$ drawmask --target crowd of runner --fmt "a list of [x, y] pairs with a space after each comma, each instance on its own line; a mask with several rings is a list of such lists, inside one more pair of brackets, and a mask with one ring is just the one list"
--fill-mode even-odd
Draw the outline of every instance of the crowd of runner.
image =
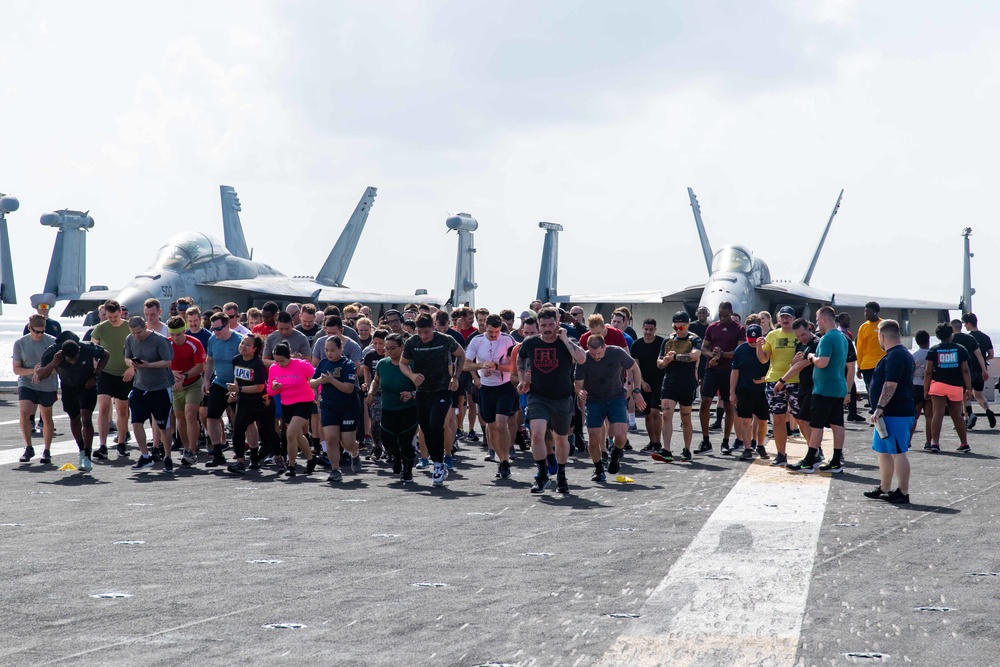
[[[187, 297], [172, 303], [164, 323], [159, 300], [146, 300], [142, 314], [130, 315], [113, 299], [99, 307], [100, 322], [81, 338], [61, 328], [42, 303], [13, 347], [13, 370], [17, 374], [24, 464], [36, 457], [32, 438], [42, 437], [41, 464], [51, 464], [52, 409], [59, 394], [79, 451], [79, 469], [84, 472], [112, 454], [129, 457], [130, 424], [139, 453], [132, 470], [173, 469], [175, 449], [182, 467], [221, 468], [236, 476], [267, 468], [290, 477], [323, 467], [332, 483], [364, 470], [363, 459], [390, 467], [401, 483], [413, 482], [415, 470], [428, 469], [433, 486], [444, 484], [458, 448], [481, 442], [501, 481], [511, 477], [511, 456], [528, 451], [537, 467], [530, 493], [544, 494], [553, 478], [557, 492], [569, 493], [566, 465], [573, 452], [591, 456], [594, 483], [619, 473], [638, 415], [644, 418], [649, 441], [640, 451], [658, 462], [686, 461], [713, 451], [712, 431], [721, 431], [720, 452], [745, 462], [763, 458], [794, 473], [844, 472], [845, 421], [870, 421], [880, 468], [880, 485], [864, 495], [897, 503], [909, 502], [909, 444], [921, 412], [925, 418], [926, 450], [938, 453], [944, 414], [951, 415], [962, 452], [970, 452], [966, 429], [974, 427], [973, 400], [983, 408], [992, 429], [997, 419], [982, 393], [994, 347], [973, 313], [936, 327], [934, 347], [926, 330], [915, 333], [916, 351], [903, 347], [899, 323], [879, 318], [879, 304], [870, 301], [855, 338], [848, 315], [820, 307], [814, 322], [797, 316], [792, 307], [741, 317], [724, 301], [716, 314], [699, 307], [694, 322], [685, 310], [673, 314], [670, 333], [661, 336], [656, 319], [645, 319], [636, 333], [628, 308], [616, 309], [609, 322], [576, 306], [566, 310], [536, 301], [521, 313], [459, 307], [449, 313], [423, 303], [378, 313], [359, 303], [344, 307], [267, 303], [242, 313], [235, 302], [202, 310]], [[804, 459], [792, 464], [786, 455], [787, 439], [801, 434], [809, 447]], [[868, 419], [859, 414], [854, 375], [865, 380], [870, 406]], [[693, 407], [699, 396], [701, 442], [694, 447]], [[832, 430], [832, 453], [827, 461], [821, 448], [825, 429]], [[679, 452], [673, 449], [675, 411], [680, 414]], [[773, 456], [764, 445], [773, 437]]]

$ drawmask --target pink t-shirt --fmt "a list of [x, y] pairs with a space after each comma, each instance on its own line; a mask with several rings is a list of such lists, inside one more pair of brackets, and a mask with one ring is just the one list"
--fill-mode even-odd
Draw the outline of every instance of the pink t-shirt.
[[[309, 384], [314, 372], [313, 366], [306, 360], [293, 358], [289, 360], [289, 364], [283, 368], [277, 363], [272, 364], [268, 370], [267, 394], [271, 395], [280, 394], [282, 405], [290, 405], [296, 403], [310, 402], [315, 400], [315, 395]], [[282, 385], [280, 391], [274, 391], [272, 387], [275, 380]]]

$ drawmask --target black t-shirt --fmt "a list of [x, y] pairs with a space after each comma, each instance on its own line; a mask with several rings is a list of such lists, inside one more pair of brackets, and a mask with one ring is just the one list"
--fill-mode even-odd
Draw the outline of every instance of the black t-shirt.
[[[814, 366], [811, 364], [799, 371], [799, 396], [804, 397], [808, 396], [812, 393], [813, 387], [813, 374]], [[814, 336], [812, 340], [807, 344], [797, 343], [795, 348], [796, 353], [802, 352], [804, 357], [816, 353], [819, 343], [819, 338]]]
[[662, 384], [664, 370], [657, 368], [657, 360], [664, 341], [663, 337], [655, 335], [653, 343], [646, 343], [642, 337], [635, 340], [630, 350], [631, 355], [637, 362], [644, 382], [655, 388]]
[[426, 343], [422, 342], [419, 336], [415, 335], [406, 340], [403, 347], [403, 357], [412, 362], [413, 373], [424, 375], [424, 381], [417, 390], [425, 392], [444, 391], [448, 390], [450, 379], [449, 367], [452, 361], [452, 353], [460, 347], [454, 337], [434, 331], [431, 340]]
[[916, 414], [913, 399], [913, 392], [909, 390], [915, 365], [912, 354], [902, 345], [896, 345], [888, 350], [886, 354], [878, 363], [873, 373], [871, 386], [869, 388], [872, 408], [872, 412], [881, 395], [883, 385], [887, 382], [897, 382], [897, 388], [887, 405], [883, 406], [883, 414], [888, 417], [904, 416], [912, 416]]
[[314, 322], [313, 327], [308, 329], [301, 324], [295, 327], [296, 330], [304, 334], [307, 338], [311, 349], [314, 344], [316, 339], [322, 334], [323, 328], [318, 324]]
[[572, 356], [564, 343], [558, 339], [551, 343], [544, 342], [539, 334], [525, 338], [518, 353], [518, 358], [525, 360], [531, 371], [531, 379], [530, 392], [549, 399], [562, 399], [573, 396], [574, 364]]
[[968, 353], [969, 358], [968, 362], [970, 374], [974, 375], [983, 371], [974, 352], [980, 348], [976, 338], [967, 333], [959, 332], [953, 334], [951, 342], [964, 347]]
[[845, 361], [845, 363], [857, 362], [856, 347], [852, 339], [845, 335], [848, 345], [847, 355]]
[[380, 360], [384, 358], [385, 355], [381, 355], [373, 349], [364, 356], [362, 364], [368, 370], [369, 382], [375, 378], [375, 367]]
[[[232, 360], [235, 381], [241, 388], [252, 385], [267, 385], [267, 368], [260, 357], [254, 356], [248, 361], [243, 359], [242, 355], [236, 355]], [[264, 393], [256, 393], [250, 394], [238, 393], [237, 402], [245, 404], [258, 403], [263, 400]]]
[[769, 363], [761, 363], [756, 354], [756, 348], [745, 342], [736, 347], [732, 361], [732, 370], [739, 371], [737, 389], [750, 389], [764, 393], [765, 389], [764, 383], [754, 383], [753, 380], [764, 378], [769, 370]]
[[[93, 343], [80, 343], [80, 351], [76, 363], [72, 364], [65, 360], [56, 367], [56, 372], [61, 381], [63, 388], [81, 388], [91, 377], [96, 377], [94, 371], [97, 365], [105, 354], [105, 348]], [[44, 366], [52, 362], [55, 354], [62, 346], [54, 344], [46, 349], [41, 359], [40, 363]]]
[[[697, 383], [697, 364], [692, 362], [684, 362], [675, 360], [666, 366], [664, 373], [663, 384], [682, 388], [689, 387], [694, 388]], [[676, 354], [690, 354], [695, 350], [700, 350], [703, 345], [702, 337], [690, 333], [690, 328], [689, 333], [686, 337], [678, 337], [676, 333], [672, 334], [663, 342], [659, 356], [663, 356], [672, 350]]]
[[705, 335], [709, 323], [703, 324], [697, 321], [689, 323], [688, 330], [689, 332], [703, 339]]
[[969, 361], [969, 353], [964, 347], [953, 342], [941, 343], [930, 348], [927, 355], [927, 362], [933, 362], [932, 380], [950, 385], [964, 388], [965, 385], [960, 363]]
[[969, 332], [969, 335], [975, 339], [977, 343], [985, 361], [987, 358], [989, 351], [994, 349], [990, 336], [981, 331], [978, 330]]

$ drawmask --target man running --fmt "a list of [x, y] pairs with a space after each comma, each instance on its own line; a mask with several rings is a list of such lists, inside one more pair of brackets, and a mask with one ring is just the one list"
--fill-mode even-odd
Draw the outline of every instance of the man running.
[[466, 350], [465, 371], [478, 372], [481, 385], [479, 390], [480, 406], [480, 416], [487, 428], [487, 441], [498, 462], [497, 478], [506, 479], [510, 478], [510, 444], [508, 419], [514, 413], [517, 402], [517, 392], [510, 380], [511, 366], [510, 352], [516, 343], [508, 334], [501, 333], [502, 321], [498, 315], [487, 315], [485, 323], [485, 334], [472, 339]]
[[683, 446], [681, 461], [688, 462], [692, 461], [691, 444], [693, 435], [692, 414], [692, 407], [697, 386], [697, 368], [703, 345], [700, 337], [691, 333], [689, 329], [690, 317], [687, 312], [682, 310], [675, 313], [672, 318], [673, 333], [663, 343], [657, 363], [658, 367], [664, 371], [661, 393], [662, 426], [662, 449], [651, 453], [652, 460], [669, 463], [674, 461], [670, 447], [673, 431], [673, 418], [675, 409], [680, 406]]

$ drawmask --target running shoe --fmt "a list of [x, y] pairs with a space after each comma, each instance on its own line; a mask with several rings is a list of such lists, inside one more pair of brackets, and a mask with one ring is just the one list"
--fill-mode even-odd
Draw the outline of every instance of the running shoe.
[[932, 444], [929, 442], [925, 442], [923, 446], [923, 449], [928, 451], [932, 449]]
[[536, 477], [530, 489], [530, 493], [535, 494], [543, 494], [547, 485], [548, 481], [548, 477]]
[[151, 468], [155, 465], [153, 459], [149, 456], [144, 456], [140, 455], [140, 456], [136, 463], [132, 467], [133, 470], [142, 470]]
[[634, 449], [627, 438], [624, 446], [624, 450], [631, 451]]
[[620, 467], [620, 461], [624, 452], [616, 447], [611, 453], [610, 460], [606, 471], [611, 474], [617, 474]]
[[863, 422], [867, 420], [860, 415], [856, 414], [849, 414], [846, 418], [848, 422]]
[[40, 458], [40, 463], [46, 465], [50, 465], [52, 462], [51, 458], [51, 454], [49, 450], [44, 450]]
[[654, 451], [659, 448], [659, 443], [653, 443], [651, 440], [647, 445], [640, 450], [640, 453], [644, 453], [648, 454]]
[[93, 467], [92, 460], [84, 455], [82, 458], [81, 463], [79, 467], [82, 472], [91, 472]]
[[99, 448], [93, 451], [93, 457], [99, 459], [108, 459], [108, 450], [106, 445], [101, 445]]
[[340, 457], [340, 468], [350, 467], [352, 464], [352, 457], [350, 452], [342, 449]]
[[468, 442], [479, 442], [480, 439], [474, 430], [469, 430], [464, 439]]
[[758, 445], [756, 448], [756, 453], [760, 459], [768, 460], [770, 457], [766, 450], [765, 445]]
[[806, 457], [798, 463], [785, 465], [786, 470], [793, 472], [800, 472], [810, 474], [814, 473], [816, 468], [819, 464], [818, 460]]
[[691, 462], [693, 458], [690, 450], [685, 448], [682, 452], [680, 460], [683, 462]]
[[260, 469], [260, 463], [256, 461], [252, 460], [248, 467], [246, 468], [250, 470], [256, 471]]
[[283, 476], [291, 478], [297, 476], [297, 468], [296, 463], [292, 462], [287, 466]]
[[173, 472], [173, 465], [172, 458], [168, 456], [165, 456], [163, 462], [163, 470], [166, 472]]
[[[970, 446], [966, 443], [959, 446], [956, 451], [962, 453], [971, 453], [972, 451]], [[47, 463], [46, 459], [45, 457], [47, 453], [43, 455], [42, 463]]]
[[501, 461], [499, 464], [499, 469], [498, 476], [502, 479], [509, 479], [511, 475], [510, 465], [509, 461]]
[[880, 486], [877, 486], [873, 489], [862, 493], [864, 496], [871, 499], [881, 499], [887, 494], [882, 490]]
[[670, 450], [660, 448], [662, 449], [654, 451], [651, 455], [651, 459], [658, 462], [668, 463], [672, 463], [674, 459]]
[[898, 488], [884, 495], [882, 499], [893, 504], [909, 504], [909, 494], [903, 494]]
[[205, 467], [209, 468], [214, 467], [219, 467], [227, 465], [227, 461], [224, 455], [220, 454], [213, 454], [213, 458], [205, 463]]
[[731, 455], [731, 449], [728, 442], [723, 441], [720, 446], [720, 451], [722, 455]]
[[283, 457], [276, 457], [274, 460], [274, 465], [276, 469], [276, 472], [280, 474], [284, 472], [286, 468], [285, 462]]
[[422, 457], [420, 457], [417, 464], [416, 464], [415, 468], [420, 469], [425, 469], [429, 467], [429, 459]]
[[267, 466], [271, 466], [275, 464], [275, 461], [273, 456], [267, 456], [262, 463], [262, 465]]
[[465, 433], [460, 429], [457, 429], [455, 433], [455, 439], [456, 441], [460, 439], [465, 437]]
[[591, 482], [606, 482], [606, 475], [604, 471], [595, 471], [591, 478]]
[[367, 448], [368, 447], [373, 447], [374, 443], [373, 439], [371, 435], [365, 435], [363, 439], [363, 446]]
[[773, 459], [770, 465], [775, 466], [787, 466], [787, 456], [782, 453], [777, 453]]
[[413, 482], [413, 478], [411, 469], [405, 466], [404, 466], [401, 477], [401, 482], [405, 483], [409, 483]]
[[331, 471], [328, 476], [327, 481], [334, 482], [340, 482], [343, 480], [343, 476], [342, 472], [338, 469]]
[[556, 457], [554, 453], [547, 455], [547, 474], [551, 476], [556, 474], [558, 470], [558, 465]]
[[484, 461], [491, 462], [495, 462], [495, 453], [493, 450], [489, 450], [487, 454], [484, 459]]
[[444, 466], [449, 470], [454, 469], [454, 461], [452, 455], [445, 455], [443, 461], [444, 459]]
[[739, 460], [744, 461], [752, 461], [755, 457], [753, 449], [744, 449], [740, 455]]
[[442, 486], [448, 474], [447, 468], [441, 463], [435, 463], [432, 475], [432, 486]]
[[835, 463], [831, 461], [820, 466], [816, 469], [820, 472], [827, 472], [835, 474], [840, 474], [844, 472], [843, 464], [841, 460]]
[[989, 425], [991, 429], [995, 428], [997, 424], [997, 420], [995, 414], [992, 410], [988, 409], [986, 411], [986, 415]]
[[317, 457], [313, 456], [306, 462], [306, 474], [312, 474], [315, 470], [317, 463]]
[[933, 453], [939, 453], [940, 451], [940, 447], [938, 443], [931, 443], [930, 447], [930, 451]]
[[351, 462], [350, 466], [353, 473], [360, 473], [362, 469], [362, 462], [360, 456], [352, 456]]
[[78, 464], [77, 468], [81, 471], [83, 467], [83, 463], [86, 457], [84, 452], [80, 451], [79, 453]]
[[129, 456], [128, 452], [127, 447], [124, 443], [119, 443], [116, 447], [117, 453], [119, 457], [127, 457]]
[[332, 464], [329, 459], [327, 453], [323, 453], [317, 457], [317, 465], [324, 468], [331, 468]]
[[19, 460], [22, 464], [23, 463], [29, 462], [34, 455], [34, 450], [32, 446], [27, 446]]
[[384, 455], [385, 451], [383, 445], [379, 443], [380, 444], [374, 444], [372, 450], [371, 459], [377, 461], [382, 459]]
[[394, 475], [400, 475], [402, 471], [403, 466], [402, 465], [402, 460], [399, 458], [395, 458], [392, 462], [392, 470]]
[[695, 453], [700, 454], [705, 454], [711, 452], [713, 448], [710, 441], [706, 437], [702, 442], [695, 450]]
[[181, 465], [185, 467], [189, 467], [195, 465], [197, 461], [196, 455], [189, 451], [184, 451], [181, 456], [180, 461]]
[[558, 493], [565, 494], [569, 494], [569, 488], [567, 479], [564, 473], [557, 476], [557, 484], [556, 489]]
[[715, 422], [710, 425], [710, 430], [721, 430], [723, 425], [721, 421], [717, 419]]
[[227, 466], [227, 470], [231, 473], [238, 475], [244, 474], [246, 467], [244, 463], [239, 461], [235, 461]]
[[973, 413], [967, 414], [966, 425], [968, 429], [974, 428], [978, 420], [977, 416]]

